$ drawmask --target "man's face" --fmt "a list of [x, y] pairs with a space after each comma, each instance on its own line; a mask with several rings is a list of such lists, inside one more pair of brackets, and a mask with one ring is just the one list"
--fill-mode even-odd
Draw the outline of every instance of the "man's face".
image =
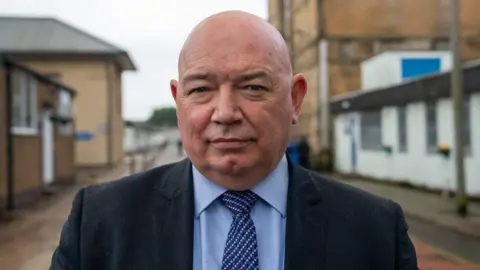
[[182, 56], [179, 70], [180, 76], [179, 82], [172, 81], [171, 86], [172, 94], [177, 104], [177, 113], [179, 128], [186, 152], [197, 168], [204, 170], [211, 170], [228, 175], [246, 175], [249, 171], [262, 166], [272, 167], [276, 165], [283, 154], [288, 140], [290, 125], [297, 120], [306, 87], [303, 77], [293, 78], [287, 68], [283, 68], [273, 46], [266, 46], [249, 38], [243, 38], [230, 34], [225, 34], [221, 37], [196, 37], [196, 45], [191, 46]]

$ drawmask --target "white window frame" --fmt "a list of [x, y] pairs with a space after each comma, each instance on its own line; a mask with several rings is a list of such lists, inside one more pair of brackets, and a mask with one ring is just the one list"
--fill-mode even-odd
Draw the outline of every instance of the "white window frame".
[[[72, 99], [71, 94], [62, 88], [59, 92], [58, 99], [58, 115], [62, 117], [65, 117], [70, 118], [73, 116]], [[59, 134], [65, 136], [69, 136], [73, 135], [74, 132], [73, 127], [73, 123], [67, 123], [69, 124], [61, 125], [58, 128]]]
[[[37, 82], [34, 77], [23, 71], [18, 70], [14, 70], [12, 74], [12, 78], [16, 81], [12, 84], [16, 89], [10, 89], [13, 91], [19, 91], [20, 99], [20, 115], [19, 119], [20, 123], [12, 123], [11, 130], [13, 134], [18, 135], [37, 135], [39, 131], [38, 125], [39, 115], [38, 109], [37, 90]], [[12, 110], [12, 113], [16, 113], [16, 112]]]

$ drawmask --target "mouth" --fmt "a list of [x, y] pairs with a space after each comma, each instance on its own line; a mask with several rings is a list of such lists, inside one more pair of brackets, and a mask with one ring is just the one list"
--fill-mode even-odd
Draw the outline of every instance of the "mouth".
[[242, 138], [218, 138], [213, 140], [212, 141], [211, 139], [210, 144], [216, 148], [224, 150], [230, 150], [239, 149], [244, 147], [251, 143], [254, 140]]

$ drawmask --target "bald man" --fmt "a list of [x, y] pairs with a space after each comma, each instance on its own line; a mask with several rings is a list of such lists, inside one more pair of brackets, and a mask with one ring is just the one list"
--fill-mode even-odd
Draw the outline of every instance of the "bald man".
[[302, 74], [293, 75], [286, 45], [277, 30], [262, 19], [247, 13], [230, 11], [207, 18], [194, 29], [183, 46], [179, 60], [179, 81], [171, 80], [170, 89], [177, 106], [178, 125], [187, 158], [180, 162], [161, 166], [151, 170], [108, 183], [90, 186], [79, 191], [74, 200], [71, 213], [62, 231], [60, 243], [53, 256], [51, 269], [88, 270], [113, 269], [170, 270], [249, 270], [253, 269], [270, 270], [341, 270], [345, 269], [412, 270], [417, 268], [415, 250], [408, 236], [405, 220], [398, 204], [369, 194], [333, 180], [327, 179], [293, 164], [285, 154], [291, 124], [297, 123], [307, 86], [305, 78]]

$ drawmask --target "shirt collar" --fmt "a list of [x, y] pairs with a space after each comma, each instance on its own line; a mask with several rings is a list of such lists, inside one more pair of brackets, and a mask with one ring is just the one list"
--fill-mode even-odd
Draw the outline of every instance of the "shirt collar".
[[[286, 216], [286, 207], [288, 184], [288, 163], [285, 154], [275, 169], [263, 180], [251, 190], [277, 211], [284, 217]], [[192, 171], [194, 183], [195, 209], [195, 217], [199, 218], [200, 214], [215, 200], [227, 190], [206, 179], [192, 164]]]

